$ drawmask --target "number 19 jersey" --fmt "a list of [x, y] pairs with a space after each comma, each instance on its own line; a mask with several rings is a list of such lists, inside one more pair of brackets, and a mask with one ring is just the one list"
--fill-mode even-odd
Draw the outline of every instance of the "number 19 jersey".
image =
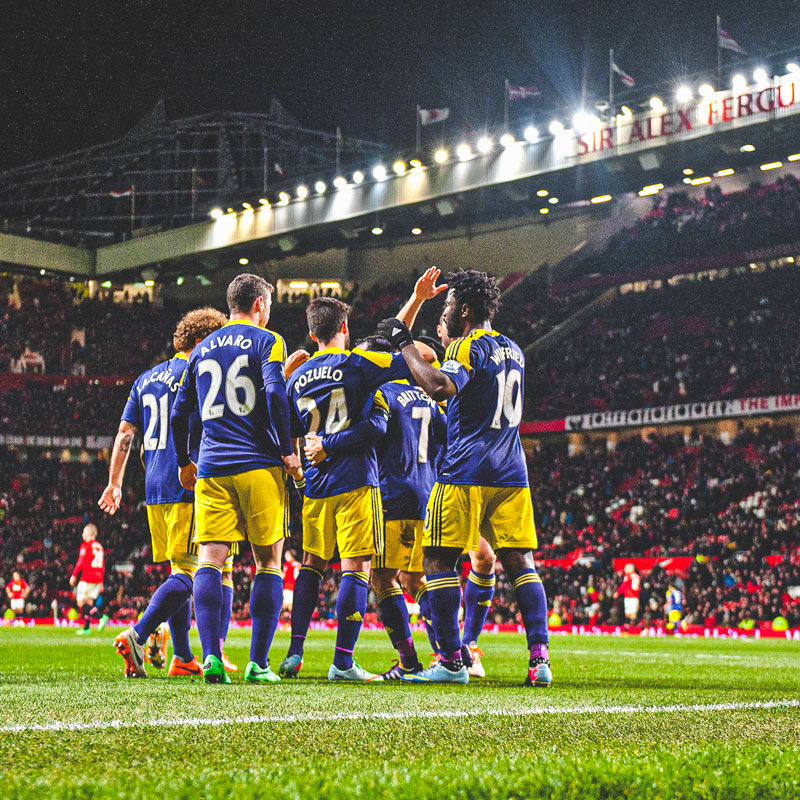
[[202, 431], [198, 461], [198, 478], [229, 476], [262, 468], [283, 466], [277, 433], [267, 410], [265, 386], [274, 382], [285, 388], [284, 370], [285, 346], [282, 336], [244, 320], [231, 321], [198, 343], [193, 350], [175, 402], [176, 411], [190, 412], [199, 406]]
[[183, 489], [178, 478], [178, 471], [172, 439], [172, 431], [169, 422], [171, 409], [187, 364], [187, 357], [177, 353], [172, 359], [158, 364], [142, 373], [134, 383], [124, 409], [121, 419], [132, 424], [142, 433], [145, 469], [145, 500], [148, 505], [193, 501], [193, 493]]
[[455, 384], [458, 393], [447, 403], [447, 447], [437, 479], [438, 483], [498, 487], [523, 487], [528, 485], [527, 469], [519, 435], [519, 426], [522, 416], [524, 393], [524, 357], [517, 343], [495, 331], [477, 329], [454, 341], [448, 346], [441, 369]]
[[[292, 420], [292, 437], [302, 437], [307, 433], [332, 434], [347, 430], [351, 424], [363, 419], [368, 399], [381, 384], [395, 379], [411, 377], [403, 355], [364, 351], [356, 348], [351, 352], [334, 346], [317, 352], [296, 370], [287, 382]], [[308, 498], [322, 498], [340, 494], [367, 486], [379, 486], [378, 466], [374, 447], [369, 446], [355, 451], [337, 453], [329, 456], [316, 467], [305, 461], [304, 466], [307, 482], [305, 494]]]

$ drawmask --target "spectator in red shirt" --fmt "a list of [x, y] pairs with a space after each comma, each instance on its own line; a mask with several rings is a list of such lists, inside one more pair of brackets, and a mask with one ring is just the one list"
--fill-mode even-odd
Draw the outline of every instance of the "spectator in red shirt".
[[11, 610], [17, 615], [22, 615], [25, 607], [25, 600], [30, 592], [30, 587], [22, 577], [19, 571], [14, 571], [12, 579], [6, 586], [6, 593], [9, 599]]

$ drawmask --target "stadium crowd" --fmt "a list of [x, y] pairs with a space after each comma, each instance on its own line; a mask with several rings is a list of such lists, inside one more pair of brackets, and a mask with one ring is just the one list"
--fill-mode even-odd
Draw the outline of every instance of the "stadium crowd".
[[702, 197], [690, 197], [685, 191], [655, 197], [652, 211], [629, 228], [614, 235], [604, 253], [582, 260], [577, 275], [605, 274], [610, 275], [624, 275], [639, 269], [730, 252], [741, 252], [796, 241], [800, 215], [800, 182], [789, 172], [771, 184], [752, 183], [747, 190], [725, 194], [718, 185], [709, 186]]
[[[617, 558], [689, 556], [691, 562], [679, 573], [685, 584], [685, 620], [691, 624], [729, 626], [770, 625], [779, 616], [800, 627], [800, 506], [795, 489], [800, 467], [800, 443], [789, 428], [766, 426], [756, 432], [744, 430], [730, 444], [711, 438], [672, 436], [628, 439], [609, 452], [604, 444], [571, 456], [561, 447], [546, 447], [529, 458], [529, 469], [540, 547], [537, 555], [553, 613], [562, 624], [622, 624], [624, 620], [616, 592], [622, 579]], [[162, 567], [151, 566], [141, 469], [130, 468], [121, 512], [101, 519], [95, 505], [108, 477], [106, 461], [64, 462], [40, 452], [21, 460], [17, 453], [0, 450], [0, 468], [11, 480], [4, 488], [4, 518], [0, 526], [0, 574], [7, 582], [18, 568], [31, 586], [26, 612], [36, 616], [51, 616], [53, 599], [64, 614], [73, 602], [66, 582], [77, 555], [81, 529], [88, 519], [98, 523], [107, 561], [104, 601], [120, 618], [137, 617], [164, 576]], [[663, 625], [665, 596], [672, 575], [657, 567], [642, 577], [640, 616], [645, 625]], [[245, 620], [253, 567], [249, 555], [236, 560], [233, 619]], [[498, 565], [497, 587], [488, 622], [512, 622], [516, 614], [513, 591]], [[332, 571], [321, 586], [317, 619], [334, 619], [339, 572]], [[300, 554], [299, 499], [294, 499], [290, 551]], [[371, 595], [368, 622], [377, 622], [376, 599]]]

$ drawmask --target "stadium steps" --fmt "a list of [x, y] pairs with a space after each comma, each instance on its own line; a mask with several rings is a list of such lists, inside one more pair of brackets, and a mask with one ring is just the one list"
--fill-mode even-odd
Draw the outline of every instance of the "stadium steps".
[[613, 304], [618, 296], [620, 290], [616, 287], [612, 287], [587, 303], [562, 322], [558, 324], [525, 348], [523, 353], [527, 359], [555, 345], [577, 330], [582, 324]]

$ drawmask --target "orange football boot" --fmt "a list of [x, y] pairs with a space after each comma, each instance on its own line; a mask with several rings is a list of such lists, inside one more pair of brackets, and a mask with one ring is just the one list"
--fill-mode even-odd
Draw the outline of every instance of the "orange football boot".
[[230, 673], [233, 672], [238, 672], [239, 670], [238, 666], [231, 662], [223, 650], [221, 660], [225, 668], [226, 672]]
[[173, 655], [168, 672], [168, 677], [202, 676], [203, 672], [202, 664], [193, 656], [192, 660], [188, 662], [183, 662]]

